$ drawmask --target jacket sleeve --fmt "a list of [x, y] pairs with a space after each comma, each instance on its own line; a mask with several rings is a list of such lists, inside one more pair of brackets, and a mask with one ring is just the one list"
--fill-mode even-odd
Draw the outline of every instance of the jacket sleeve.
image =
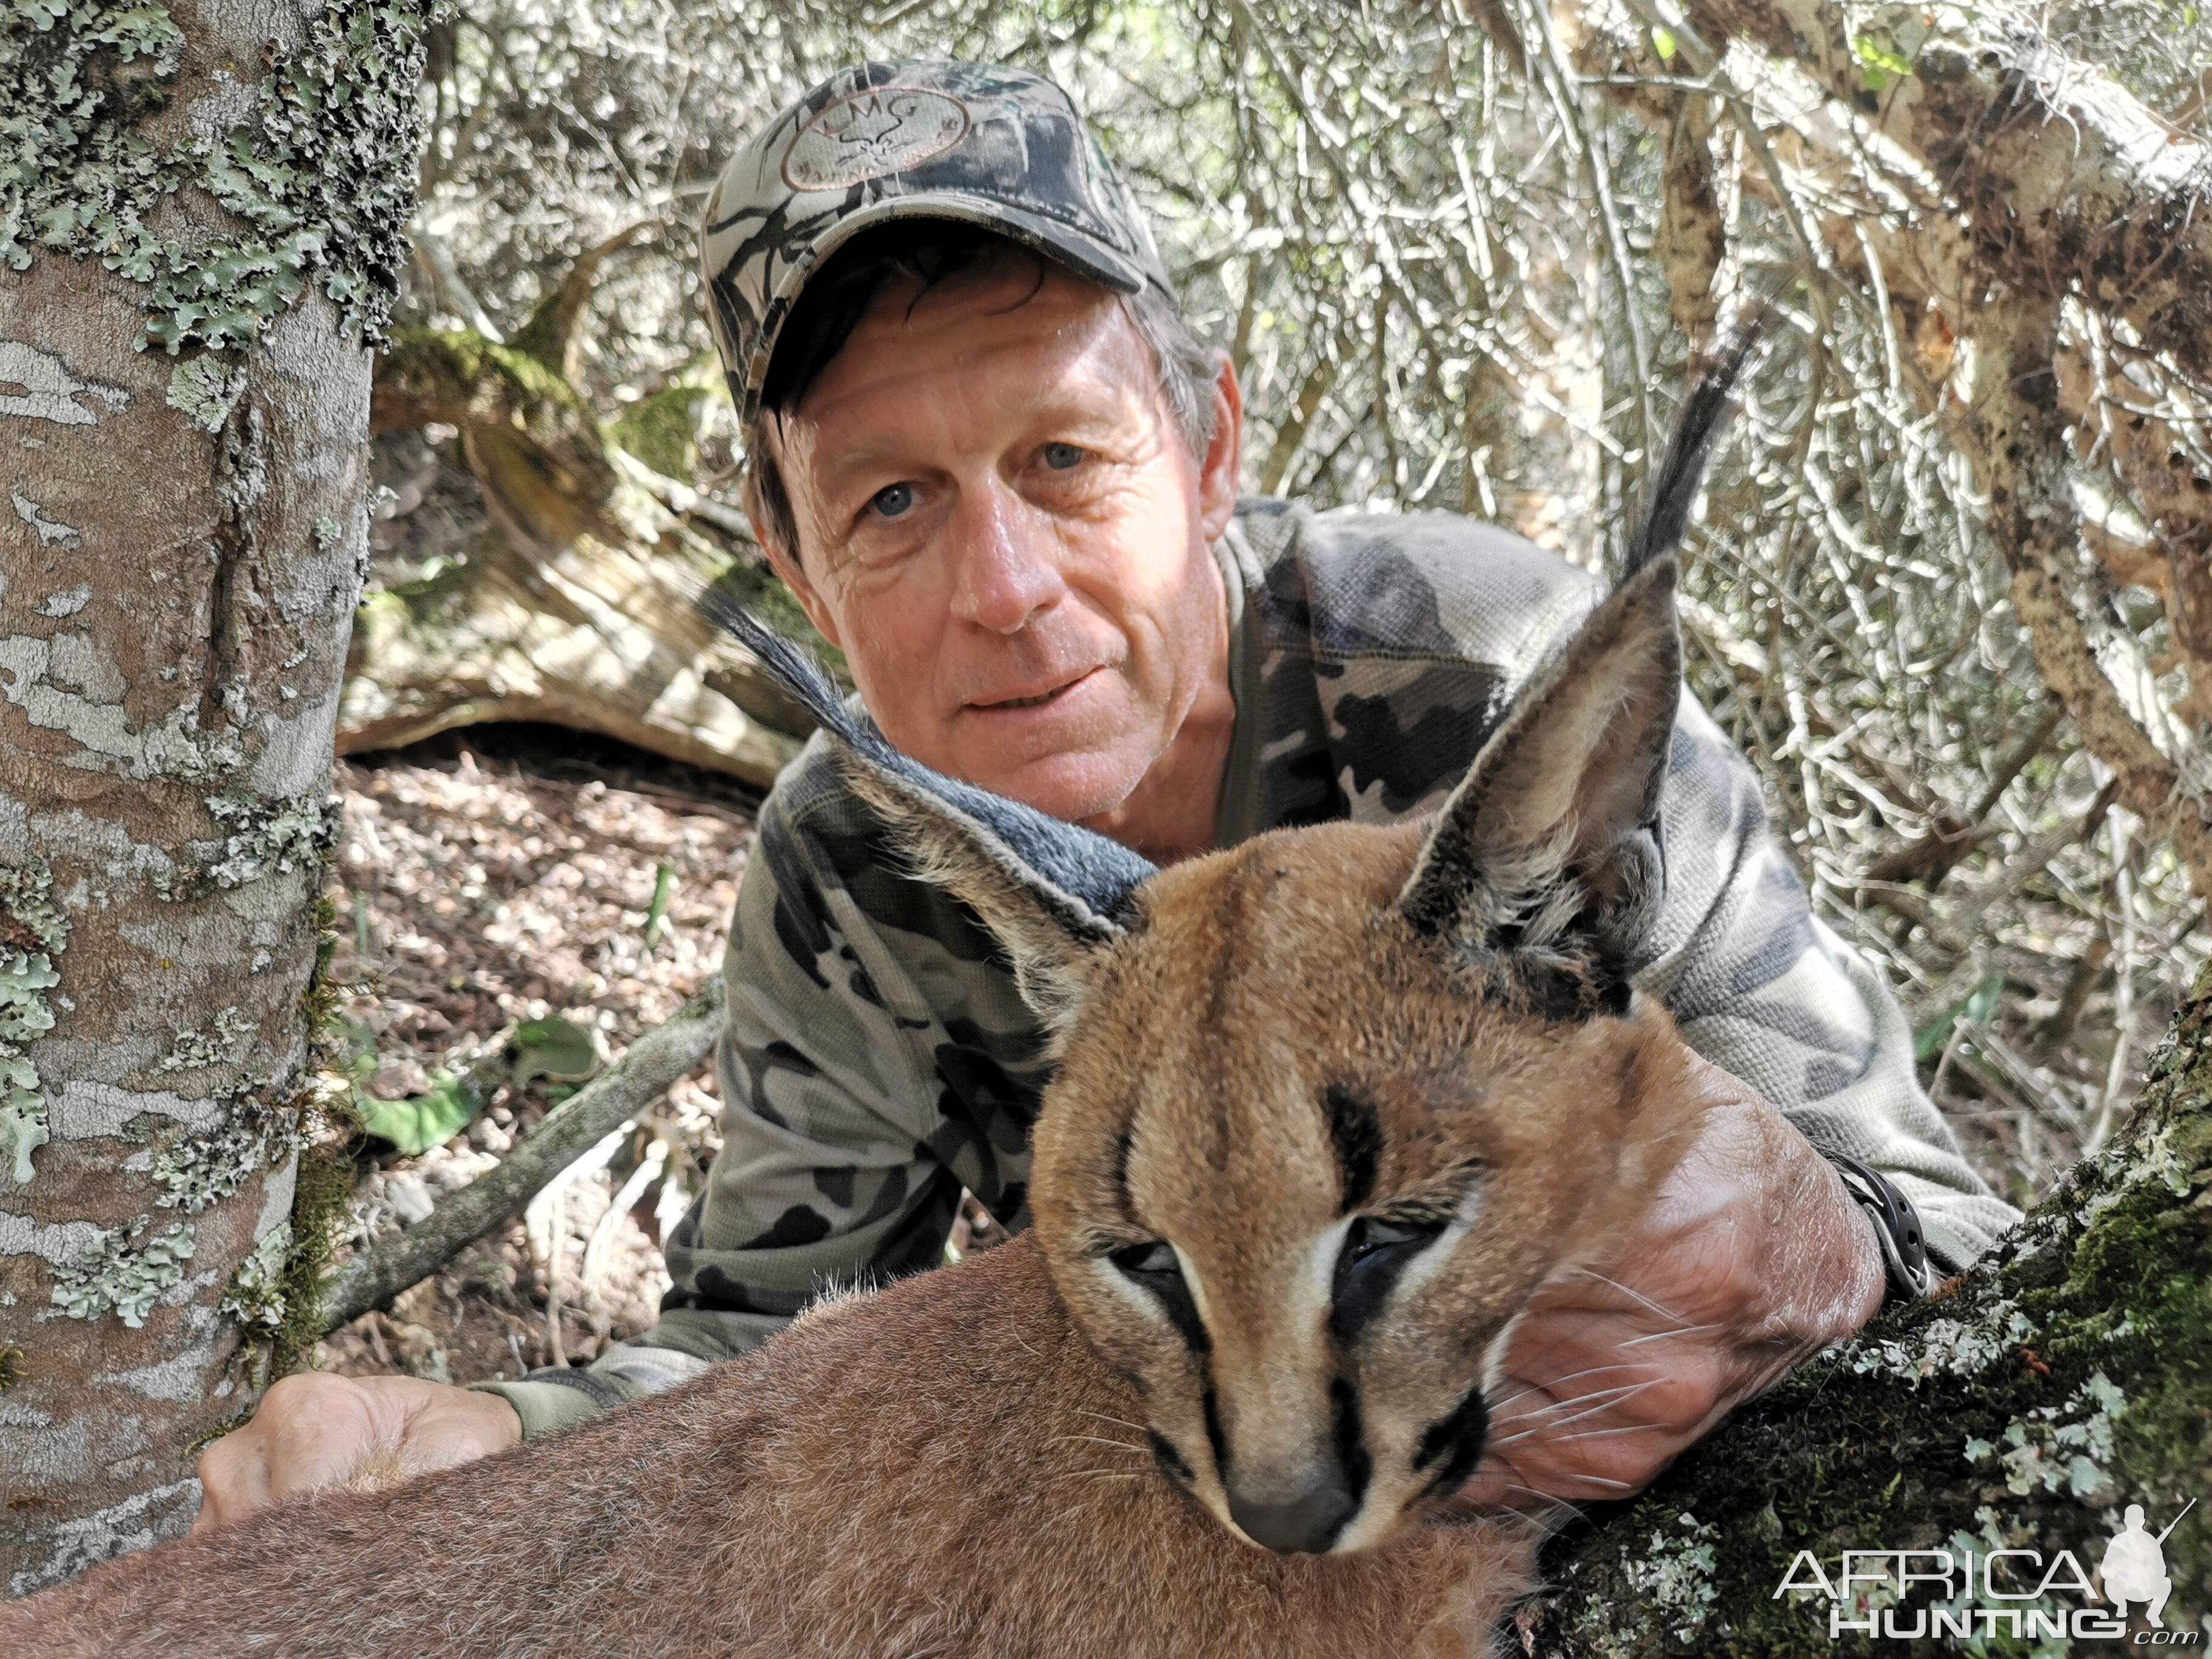
[[728, 1015], [716, 1058], [725, 1137], [704, 1192], [664, 1243], [672, 1284], [653, 1328], [581, 1368], [542, 1368], [518, 1382], [478, 1384], [514, 1404], [528, 1438], [571, 1425], [607, 1407], [672, 1386], [714, 1361], [756, 1348], [830, 1285], [908, 1273], [938, 1263], [965, 1183], [988, 1195], [988, 1171], [968, 1168], [975, 1155], [945, 1158], [941, 1046], [931, 1039], [960, 984], [939, 984], [928, 1000], [915, 982], [915, 950], [898, 951], [771, 798], [741, 887], [725, 963]]
[[1953, 1271], [1970, 1262], [2021, 1213], [1996, 1198], [1962, 1157], [1948, 1127], [1917, 1081], [1911, 1034], [1893, 997], [1875, 968], [1812, 915], [1802, 881], [1770, 833], [1757, 775], [1700, 704], [1685, 690], [1671, 757], [1661, 824], [1668, 878], [1654, 963], [1638, 976], [1640, 986], [1662, 995], [1696, 1051], [1761, 1091], [1820, 1149], [1856, 1157], [1891, 1176], [1921, 1212], [1931, 1256]]

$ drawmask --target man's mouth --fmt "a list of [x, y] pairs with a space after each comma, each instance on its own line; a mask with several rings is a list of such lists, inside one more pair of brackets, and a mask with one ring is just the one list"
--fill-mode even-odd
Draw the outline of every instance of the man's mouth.
[[976, 702], [971, 706], [982, 710], [1016, 709], [1039, 707], [1054, 701], [1088, 678], [1095, 670], [1089, 670], [1040, 694], [1012, 697], [988, 702]]

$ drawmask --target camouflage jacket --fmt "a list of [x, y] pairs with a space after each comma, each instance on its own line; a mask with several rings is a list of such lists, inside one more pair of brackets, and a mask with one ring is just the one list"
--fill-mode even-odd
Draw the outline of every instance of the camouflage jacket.
[[[879, 823], [846, 787], [818, 734], [768, 796], [733, 920], [726, 963], [729, 1015], [717, 1058], [726, 1139], [705, 1194], [665, 1242], [672, 1286], [655, 1328], [582, 1369], [543, 1371], [496, 1388], [539, 1434], [758, 1345], [833, 1281], [902, 1274], [938, 1264], [964, 1186], [1011, 1229], [1027, 1223], [1028, 1133], [1051, 1069], [1008, 968], [972, 915], [939, 890], [906, 875]], [[1271, 499], [1246, 499], [1219, 546], [1230, 606], [1236, 729], [1218, 806], [1217, 846], [1269, 829], [1342, 818], [1383, 824], [1434, 809], [1464, 771], [1516, 690], [1576, 626], [1602, 590], [1592, 578], [1512, 534], [1453, 515], [1321, 514]], [[1816, 1146], [1854, 1155], [1892, 1175], [1923, 1212], [1931, 1255], [1956, 1268], [2017, 1217], [1971, 1170], [1917, 1079], [1910, 1031], [1881, 979], [1810, 914], [1801, 880], [1769, 834], [1758, 777], [1694, 698], [1685, 694], [1662, 814], [1668, 885], [1652, 961], [1638, 983], [1667, 1000], [1692, 1046], [1776, 1103]]]

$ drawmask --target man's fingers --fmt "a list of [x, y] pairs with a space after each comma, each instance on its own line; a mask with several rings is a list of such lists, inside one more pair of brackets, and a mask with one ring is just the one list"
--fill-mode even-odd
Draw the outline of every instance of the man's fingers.
[[270, 1504], [319, 1487], [346, 1481], [381, 1486], [487, 1455], [520, 1442], [520, 1421], [512, 1405], [498, 1396], [406, 1377], [351, 1378], [307, 1371], [280, 1380], [267, 1393], [249, 1425], [211, 1443], [199, 1460], [204, 1499], [195, 1530], [225, 1525]]
[[203, 1504], [190, 1529], [196, 1534], [230, 1522], [270, 1503], [265, 1443], [240, 1431], [222, 1437], [204, 1448], [197, 1462], [197, 1473], [203, 1486]]
[[210, 1529], [234, 1522], [277, 1501], [345, 1478], [380, 1448], [397, 1445], [405, 1431], [406, 1414], [392, 1409], [379, 1412], [374, 1393], [350, 1378], [307, 1371], [281, 1379], [267, 1391], [248, 1425], [210, 1443], [198, 1462], [204, 1502], [193, 1529]]

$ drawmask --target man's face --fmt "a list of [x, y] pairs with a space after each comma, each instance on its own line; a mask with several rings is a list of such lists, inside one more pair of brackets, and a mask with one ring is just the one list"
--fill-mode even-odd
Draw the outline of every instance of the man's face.
[[794, 409], [766, 422], [798, 526], [799, 551], [769, 550], [822, 633], [844, 650], [866, 704], [893, 744], [927, 764], [1074, 821], [1119, 806], [1170, 744], [1201, 692], [1225, 667], [1225, 611], [1219, 571], [1206, 545], [1224, 529], [1234, 501], [1239, 410], [1232, 374], [1214, 389], [1220, 431], [1205, 462], [1194, 456], [1160, 393], [1152, 351], [1115, 295], [1045, 265], [1018, 258], [924, 291], [903, 279], [885, 284], [845, 345]]

